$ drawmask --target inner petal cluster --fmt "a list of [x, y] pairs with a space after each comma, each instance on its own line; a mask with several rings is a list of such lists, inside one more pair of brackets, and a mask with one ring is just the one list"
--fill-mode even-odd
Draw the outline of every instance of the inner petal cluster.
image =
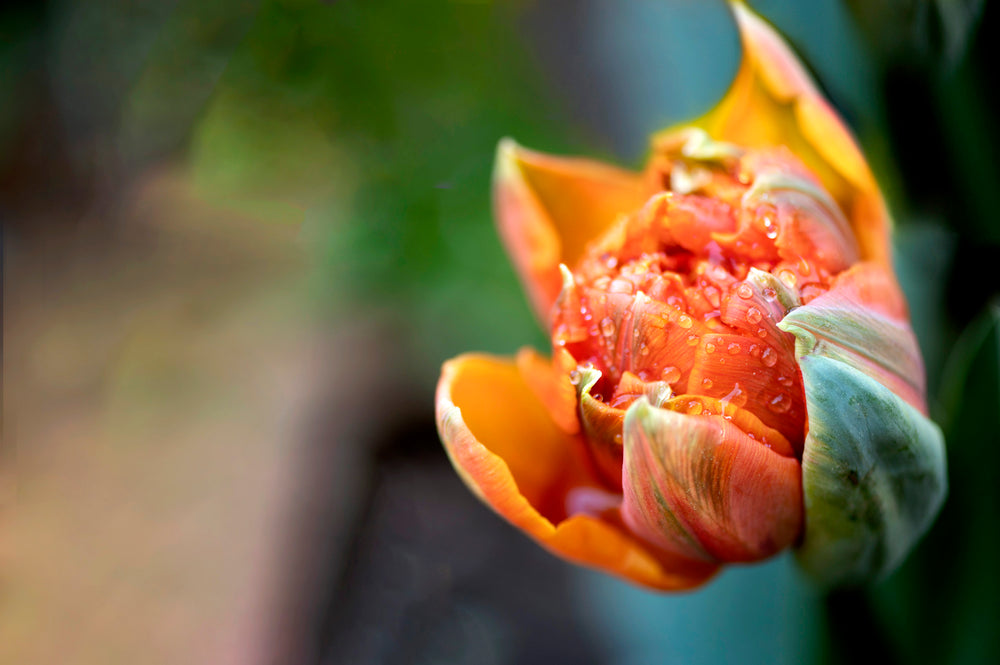
[[591, 244], [576, 266], [564, 268], [564, 288], [554, 308], [552, 342], [579, 385], [579, 371], [600, 371], [600, 377], [589, 386], [589, 400], [581, 400], [581, 416], [603, 476], [612, 484], [620, 483], [620, 428], [616, 437], [614, 423], [631, 403], [657, 385], [666, 398], [660, 406], [695, 416], [721, 417], [734, 422], [750, 437], [786, 455], [800, 457], [806, 429], [805, 397], [794, 353], [794, 337], [776, 327], [789, 309], [825, 293], [832, 277], [858, 260], [858, 251], [846, 220], [812, 174], [786, 150], [714, 150], [709, 157], [693, 154], [689, 143], [659, 146], [647, 172], [653, 194], [644, 208], [621, 218]]

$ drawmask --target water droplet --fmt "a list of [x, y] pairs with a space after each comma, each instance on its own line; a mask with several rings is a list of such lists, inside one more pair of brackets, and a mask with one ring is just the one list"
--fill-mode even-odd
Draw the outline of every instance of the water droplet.
[[601, 257], [605, 265], [609, 270], [617, 267], [618, 263], [618, 259], [610, 253], [604, 253]]
[[619, 445], [621, 445], [623, 439], [621, 434], [615, 434], [614, 438], [614, 442]]
[[603, 402], [603, 396], [599, 393], [591, 396], [598, 402]]
[[765, 287], [762, 291], [763, 295], [766, 300], [770, 302], [775, 300], [777, 296], [776, 290], [770, 287]]
[[761, 360], [764, 365], [768, 367], [773, 367], [777, 364], [778, 357], [777, 353], [771, 348], [767, 347], [763, 352], [761, 356]]
[[778, 383], [785, 387], [790, 387], [793, 385], [793, 381], [791, 378], [784, 376], [779, 376], [777, 379]]
[[773, 240], [777, 238], [778, 234], [778, 230], [775, 226], [771, 225], [765, 234], [767, 238]]
[[693, 325], [693, 321], [688, 315], [682, 315], [678, 318], [677, 323], [680, 327], [685, 329], [689, 328]]
[[698, 415], [702, 413], [703, 409], [702, 403], [696, 400], [693, 400], [687, 403], [687, 413], [691, 415]]
[[[735, 382], [732, 390], [724, 397], [720, 401], [721, 407], [721, 411], [724, 415], [728, 405], [732, 403], [737, 407], [742, 407], [746, 402], [747, 398], [740, 387], [738, 382]], [[726, 416], [726, 418], [731, 420], [731, 416]]]
[[676, 367], [672, 366], [668, 366], [663, 369], [661, 376], [662, 380], [668, 383], [674, 383], [680, 380], [681, 376], [680, 370]]
[[575, 369], [570, 372], [569, 376], [571, 384], [575, 386], [580, 384], [581, 377], [580, 372]]
[[755, 434], [751, 432], [747, 432], [747, 435], [750, 439], [755, 440], [756, 440], [756, 438]]
[[736, 355], [741, 352], [741, 348], [739, 343], [733, 342], [728, 345], [727, 350], [730, 355]]
[[760, 322], [763, 316], [760, 310], [755, 307], [751, 307], [747, 309], [746, 317], [748, 322], [752, 324], [756, 324]]
[[684, 304], [684, 300], [680, 296], [672, 295], [666, 300], [667, 304], [678, 310], [682, 309]]
[[703, 289], [703, 293], [710, 304], [714, 307], [719, 307], [721, 302], [719, 289], [714, 286], [707, 286]]
[[641, 335], [641, 332], [639, 328], [634, 327], [633, 330], [633, 338], [637, 340], [638, 340]]
[[784, 393], [780, 393], [773, 398], [769, 403], [769, 408], [776, 413], [784, 413], [788, 411], [791, 405], [789, 399]]
[[762, 327], [757, 329], [756, 333], [760, 338], [764, 338], [768, 336], [768, 331], [764, 328]]
[[712, 380], [708, 378], [706, 378], [702, 380], [702, 387], [707, 390], [712, 388], [713, 384]]
[[699, 342], [700, 339], [698, 335], [692, 334], [688, 336], [686, 341], [689, 346], [696, 346]]
[[795, 288], [797, 282], [797, 278], [795, 274], [789, 270], [785, 269], [780, 271], [778, 275], [779, 279], [789, 288]]
[[600, 329], [602, 333], [605, 337], [609, 337], [613, 335], [615, 331], [615, 325], [614, 320], [610, 317], [606, 317], [602, 319], [600, 325]]
[[706, 352], [706, 353], [710, 354], [715, 352], [716, 348], [715, 344], [711, 342], [707, 342], [704, 347]]
[[648, 356], [650, 352], [649, 348], [647, 345], [643, 344], [639, 349], [640, 355], [644, 356]]
[[760, 356], [761, 351], [759, 345], [755, 344], [751, 344], [749, 348], [749, 353], [751, 356], [756, 358]]
[[738, 296], [743, 299], [750, 299], [753, 295], [753, 291], [752, 287], [748, 284], [744, 282], [739, 285], [736, 290]]
[[610, 293], [631, 294], [634, 292], [634, 286], [632, 282], [628, 280], [615, 278], [609, 285], [608, 290]]

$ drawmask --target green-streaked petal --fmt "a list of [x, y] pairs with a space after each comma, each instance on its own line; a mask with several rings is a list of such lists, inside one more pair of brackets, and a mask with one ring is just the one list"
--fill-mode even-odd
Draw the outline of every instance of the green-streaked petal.
[[718, 416], [695, 416], [652, 406], [646, 398], [639, 398], [627, 411], [624, 424], [623, 521], [639, 536], [666, 551], [700, 559], [735, 562], [760, 560], [792, 544], [799, 536], [802, 520], [800, 467], [796, 458], [782, 455], [750, 437], [731, 421]]
[[[848, 362], [830, 346], [815, 345], [800, 358], [809, 416], [809, 429], [801, 465], [806, 519], [804, 537], [797, 553], [801, 566], [817, 580], [829, 585], [858, 583], [887, 573], [896, 567], [934, 519], [947, 492], [943, 438], [938, 427], [904, 400]], [[808, 334], [799, 329], [792, 329], [797, 334]]]
[[789, 312], [778, 327], [796, 336], [796, 356], [816, 354], [837, 359], [873, 378], [919, 411], [926, 412], [924, 396], [924, 372], [919, 347], [907, 321], [905, 304], [897, 283], [883, 266], [872, 263], [861, 263], [837, 276], [828, 292]]

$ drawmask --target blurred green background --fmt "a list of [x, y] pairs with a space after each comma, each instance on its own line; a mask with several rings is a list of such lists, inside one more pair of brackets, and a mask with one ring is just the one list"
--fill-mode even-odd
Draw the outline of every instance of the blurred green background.
[[493, 151], [503, 135], [543, 151], [594, 156], [639, 168], [650, 132], [705, 112], [722, 95], [737, 67], [740, 46], [725, 3], [688, 0], [453, 2], [56, 0], [6, 5], [0, 12], [0, 201], [4, 255], [4, 439], [0, 452], [0, 561], [0, 659], [5, 662], [598, 663], [997, 662], [1000, 658], [1000, 483], [1000, 281], [993, 269], [1000, 249], [999, 98], [991, 68], [998, 42], [998, 9], [980, 0], [765, 0], [749, 3], [787, 36], [858, 135], [897, 218], [896, 259], [927, 365], [930, 404], [948, 442], [950, 497], [934, 528], [899, 572], [871, 587], [822, 595], [800, 578], [788, 559], [733, 570], [692, 596], [657, 596], [554, 560], [490, 514], [455, 480], [433, 432], [432, 394], [442, 360], [471, 349], [502, 353], [545, 344], [494, 231], [488, 194]]

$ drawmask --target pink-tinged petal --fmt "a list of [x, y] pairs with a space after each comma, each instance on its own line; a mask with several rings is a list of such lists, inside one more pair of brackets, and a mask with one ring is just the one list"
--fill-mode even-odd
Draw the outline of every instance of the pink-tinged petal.
[[597, 514], [577, 512], [595, 504], [585, 500], [585, 495], [603, 496], [603, 492], [591, 478], [583, 460], [581, 442], [552, 421], [544, 404], [532, 392], [514, 361], [482, 355], [464, 355], [445, 363], [437, 391], [436, 405], [438, 429], [452, 463], [469, 488], [498, 513], [554, 553], [580, 564], [588, 565], [648, 587], [663, 590], [687, 589], [703, 583], [717, 570], [717, 566], [654, 550], [631, 535], [618, 521], [614, 505]]
[[[732, 4], [743, 44], [743, 61], [727, 94], [715, 108], [692, 124], [704, 130], [714, 139], [749, 148], [784, 146], [803, 161], [820, 179], [825, 189], [831, 194], [850, 222], [864, 258], [891, 266], [891, 250], [888, 237], [891, 220], [875, 179], [851, 133], [821, 94], [792, 51], [771, 27], [739, 1]], [[656, 137], [655, 145], [676, 143], [677, 130], [671, 129]]]
[[802, 494], [799, 462], [793, 457], [784, 456], [754, 440], [730, 421], [718, 416], [692, 416], [653, 406], [641, 398], [630, 407], [625, 420], [625, 444], [623, 520], [633, 531], [661, 549], [710, 561], [745, 562], [765, 558], [796, 542], [802, 527]]
[[580, 258], [587, 244], [623, 215], [639, 209], [650, 193], [642, 176], [591, 160], [550, 156], [523, 148], [510, 139], [504, 139], [498, 147], [494, 176], [494, 205], [499, 231], [538, 316], [544, 322], [548, 322], [551, 308], [561, 288], [560, 263], [572, 265]]
[[826, 293], [789, 313], [779, 327], [797, 337], [798, 356], [815, 353], [839, 360], [873, 378], [926, 416], [924, 368], [917, 341], [908, 323], [905, 301], [895, 279], [883, 266], [873, 263], [861, 263], [838, 275]]

